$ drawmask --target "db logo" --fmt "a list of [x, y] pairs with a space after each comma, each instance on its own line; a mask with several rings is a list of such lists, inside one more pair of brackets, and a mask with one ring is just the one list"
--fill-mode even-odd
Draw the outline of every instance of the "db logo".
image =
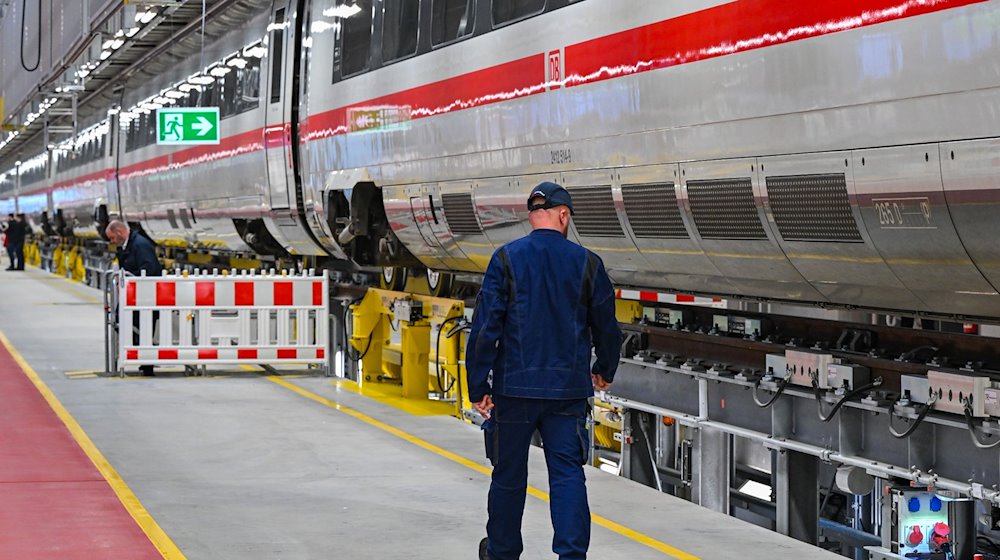
[[562, 87], [562, 74], [561, 51], [557, 50], [548, 53], [548, 89], [557, 89]]

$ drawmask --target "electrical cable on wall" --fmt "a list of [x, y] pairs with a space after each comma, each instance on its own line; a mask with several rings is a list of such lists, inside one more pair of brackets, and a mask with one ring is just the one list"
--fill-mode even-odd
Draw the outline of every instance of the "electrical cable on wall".
[[762, 408], [767, 408], [774, 404], [783, 393], [788, 383], [789, 378], [781, 378], [778, 382], [778, 386], [774, 394], [771, 399], [765, 402], [759, 397], [758, 393], [763, 377], [755, 382], [753, 389], [753, 397], [756, 404]]
[[963, 409], [967, 427], [971, 436], [973, 444], [980, 449], [990, 449], [1000, 445], [1000, 439], [991, 443], [986, 443], [980, 439], [974, 421], [971, 396], [963, 400], [964, 404]]
[[928, 402], [924, 404], [922, 409], [913, 423], [907, 430], [900, 432], [895, 429], [894, 423], [894, 419], [897, 415], [895, 412], [895, 406], [900, 402], [898, 398], [889, 404], [889, 431], [896, 439], [903, 439], [912, 435], [921, 424], [932, 408], [937, 399], [936, 393], [931, 396]]
[[40, 63], [42, 43], [41, 30], [41, 18], [42, 0], [38, 0], [38, 22], [39, 22], [37, 35], [38, 37], [38, 45], [34, 67], [29, 68], [25, 61], [25, 34], [27, 29], [26, 22], [26, 6], [27, 0], [22, 0], [22, 9], [21, 14], [22, 18], [20, 44], [20, 62], [24, 70], [28, 72], [33, 72], [39, 69]]
[[828, 414], [824, 416], [823, 409], [823, 401], [817, 377], [814, 374], [812, 384], [815, 398], [817, 402], [817, 411], [820, 421], [826, 423], [835, 417], [840, 408], [850, 400], [856, 396], [881, 386], [883, 381], [882, 378], [877, 378], [872, 382], [848, 392], [839, 400], [834, 405]]

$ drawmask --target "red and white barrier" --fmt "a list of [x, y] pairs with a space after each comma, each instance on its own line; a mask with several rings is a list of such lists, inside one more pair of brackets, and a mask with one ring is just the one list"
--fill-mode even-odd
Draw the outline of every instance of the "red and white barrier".
[[616, 291], [616, 299], [631, 300], [643, 302], [674, 304], [696, 305], [724, 309], [728, 306], [725, 299], [679, 294], [620, 289]]
[[[142, 365], [280, 364], [291, 363], [328, 364], [328, 279], [309, 273], [296, 276], [281, 274], [175, 274], [158, 277], [121, 277], [118, 282], [119, 322], [119, 367]], [[133, 343], [132, 326], [137, 325], [138, 343]]]

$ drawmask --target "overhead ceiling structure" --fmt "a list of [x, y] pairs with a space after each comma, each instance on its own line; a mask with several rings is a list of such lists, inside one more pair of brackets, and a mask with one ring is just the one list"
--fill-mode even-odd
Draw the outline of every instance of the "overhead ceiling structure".
[[107, 112], [115, 103], [116, 91], [131, 81], [138, 83], [167, 70], [173, 65], [196, 53], [249, 15], [266, 9], [270, 2], [263, 0], [123, 0], [114, 6], [66, 59], [70, 62], [53, 69], [35, 88], [36, 93], [15, 107], [7, 106], [8, 117], [0, 131], [0, 169], [12, 167], [14, 162], [77, 134], [80, 124]]

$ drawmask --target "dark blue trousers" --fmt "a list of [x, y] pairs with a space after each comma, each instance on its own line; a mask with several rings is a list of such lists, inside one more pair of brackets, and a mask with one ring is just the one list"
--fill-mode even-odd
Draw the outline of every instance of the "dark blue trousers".
[[589, 436], [587, 423], [588, 403], [586, 399], [560, 400], [516, 398], [493, 395], [492, 431], [486, 433], [488, 454], [494, 467], [488, 501], [488, 553], [491, 560], [517, 560], [523, 550], [521, 527], [527, 487], [527, 460], [532, 437], [536, 430], [540, 433], [549, 477], [550, 512], [554, 533], [552, 548], [560, 560], [585, 560], [589, 545], [591, 523], [583, 468], [589, 453]]
[[11, 262], [10, 266], [16, 270], [24, 270], [25, 265], [24, 260], [23, 242], [21, 243], [13, 243], [9, 245], [9, 254]]

